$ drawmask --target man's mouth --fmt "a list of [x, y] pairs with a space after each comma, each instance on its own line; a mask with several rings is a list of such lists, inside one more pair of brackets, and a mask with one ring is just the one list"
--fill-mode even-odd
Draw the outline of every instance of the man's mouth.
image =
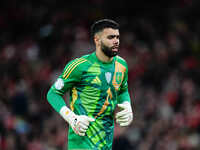
[[118, 51], [119, 47], [118, 46], [114, 46], [113, 48], [112, 46], [112, 51]]

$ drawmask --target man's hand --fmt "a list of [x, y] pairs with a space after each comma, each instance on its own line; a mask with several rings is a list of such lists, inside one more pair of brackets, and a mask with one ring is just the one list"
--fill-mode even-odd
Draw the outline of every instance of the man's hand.
[[63, 118], [67, 121], [72, 128], [74, 132], [78, 135], [83, 136], [85, 136], [85, 134], [89, 126], [90, 122], [96, 121], [94, 120], [96, 119], [87, 116], [85, 115], [77, 115], [68, 108], [65, 105], [62, 109], [61, 107], [60, 113]]
[[125, 102], [121, 104], [118, 104], [118, 107], [122, 110], [120, 111], [116, 114], [116, 122], [121, 126], [127, 126], [131, 123], [133, 119], [133, 115], [131, 106], [129, 102]]
[[69, 124], [70, 124], [72, 128], [75, 133], [81, 136], [85, 136], [85, 134], [89, 126], [90, 122], [96, 121], [94, 119], [84, 115], [77, 115], [73, 114], [75, 115], [71, 118], [70, 119]]

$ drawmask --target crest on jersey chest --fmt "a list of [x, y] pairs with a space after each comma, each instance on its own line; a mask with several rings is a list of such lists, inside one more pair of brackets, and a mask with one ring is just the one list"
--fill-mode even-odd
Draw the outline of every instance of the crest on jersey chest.
[[111, 72], [106, 72], [105, 75], [106, 80], [108, 84], [110, 83], [111, 79]]
[[114, 75], [112, 83], [116, 90], [118, 90], [122, 82], [124, 74], [123, 72], [115, 72]]
[[116, 83], [119, 84], [121, 83], [122, 79], [122, 72], [116, 72], [115, 76], [116, 76], [115, 80], [116, 78]]

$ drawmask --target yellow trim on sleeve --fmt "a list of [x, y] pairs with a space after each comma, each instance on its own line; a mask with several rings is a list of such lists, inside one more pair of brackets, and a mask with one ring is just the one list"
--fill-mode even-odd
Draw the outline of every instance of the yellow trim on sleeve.
[[82, 61], [78, 62], [80, 63], [76, 63], [70, 71], [70, 72], [67, 73], [65, 77], [65, 79], [67, 79], [71, 73], [78, 65], [87, 61], [88, 60], [84, 60]]
[[72, 92], [72, 102], [70, 103], [70, 107], [73, 112], [74, 110], [74, 104], [78, 97], [78, 93], [75, 87], [74, 89], [73, 87]]
[[77, 60], [76, 60], [69, 65], [66, 69], [63, 74], [63, 78], [67, 77], [66, 76], [75, 65], [80, 62], [85, 61], [85, 59], [81, 58]]

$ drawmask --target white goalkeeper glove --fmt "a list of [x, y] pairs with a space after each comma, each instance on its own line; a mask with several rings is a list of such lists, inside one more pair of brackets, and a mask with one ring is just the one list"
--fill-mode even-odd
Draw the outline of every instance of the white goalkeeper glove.
[[85, 134], [89, 126], [90, 122], [96, 121], [94, 120], [96, 119], [87, 116], [85, 115], [77, 115], [67, 107], [65, 106], [63, 106], [60, 111], [60, 115], [67, 121], [72, 128], [73, 130], [76, 134], [81, 136], [85, 136]]
[[129, 102], [125, 102], [121, 104], [117, 104], [118, 106], [118, 107], [122, 110], [117, 113], [116, 114], [116, 122], [121, 126], [127, 126], [131, 123], [133, 119], [133, 115], [131, 105]]

